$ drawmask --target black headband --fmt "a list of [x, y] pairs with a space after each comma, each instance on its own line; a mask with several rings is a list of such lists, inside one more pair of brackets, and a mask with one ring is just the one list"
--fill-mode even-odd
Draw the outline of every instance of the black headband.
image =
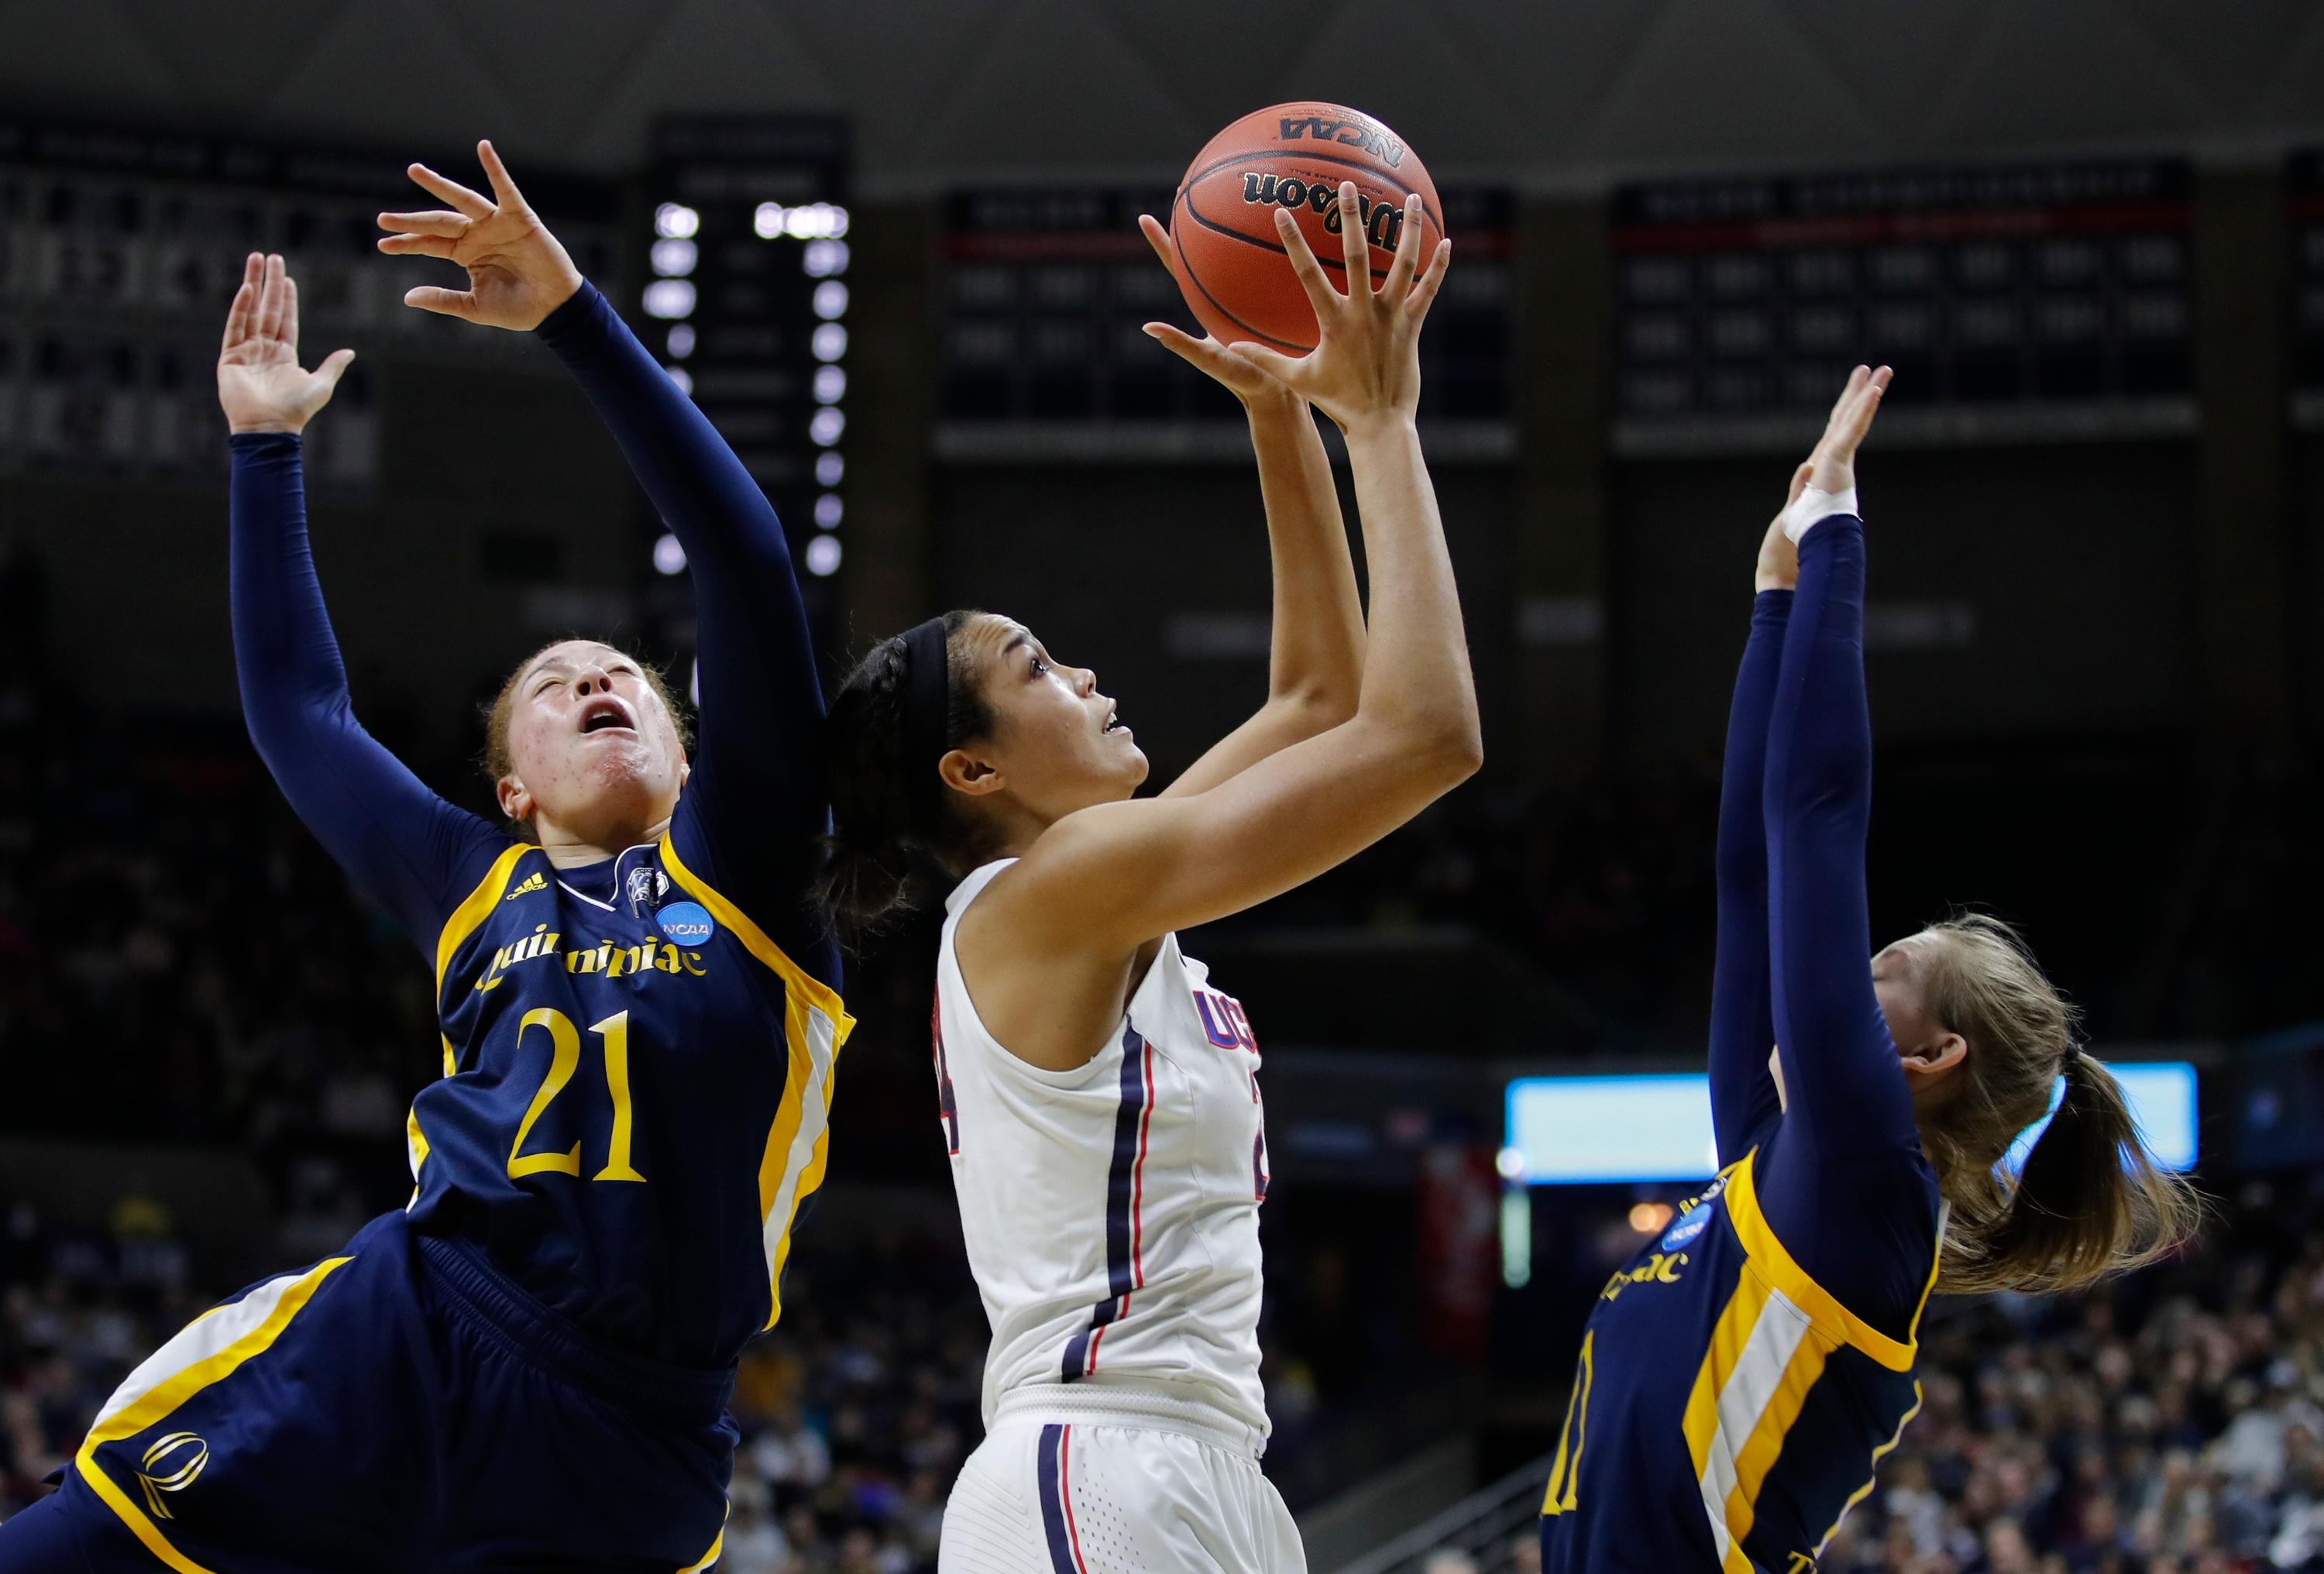
[[913, 627], [901, 636], [904, 649], [903, 741], [908, 778], [918, 785], [912, 789], [915, 804], [924, 815], [924, 830], [934, 831], [940, 784], [935, 768], [946, 750], [950, 702], [948, 634], [945, 617], [937, 616]]

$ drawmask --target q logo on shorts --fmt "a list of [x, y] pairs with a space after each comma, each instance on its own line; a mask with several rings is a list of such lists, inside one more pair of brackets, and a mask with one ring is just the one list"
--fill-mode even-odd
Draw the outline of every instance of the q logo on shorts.
[[209, 1461], [209, 1449], [205, 1440], [191, 1431], [179, 1431], [166, 1435], [149, 1447], [143, 1458], [138, 1476], [149, 1508], [156, 1517], [167, 1519], [175, 1517], [163, 1502], [163, 1495], [184, 1491], [198, 1477]]
[[711, 938], [716, 931], [715, 920], [705, 907], [694, 902], [678, 902], [661, 908], [656, 915], [657, 925], [669, 939], [681, 945], [699, 945]]

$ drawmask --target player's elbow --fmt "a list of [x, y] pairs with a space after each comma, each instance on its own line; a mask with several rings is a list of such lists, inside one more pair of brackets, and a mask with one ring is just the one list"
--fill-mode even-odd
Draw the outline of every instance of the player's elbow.
[[1268, 704], [1288, 731], [1302, 738], [1320, 735], [1351, 720], [1357, 712], [1358, 695], [1354, 686], [1314, 679], [1286, 686], [1270, 695]]
[[1423, 732], [1414, 758], [1439, 793], [1447, 792], [1478, 774], [1484, 760], [1481, 730], [1472, 706], [1458, 715], [1436, 721]]

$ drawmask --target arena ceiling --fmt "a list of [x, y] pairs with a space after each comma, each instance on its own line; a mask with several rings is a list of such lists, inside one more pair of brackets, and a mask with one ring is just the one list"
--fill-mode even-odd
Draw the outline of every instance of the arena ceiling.
[[1582, 187], [1629, 173], [1871, 164], [2089, 151], [2187, 151], [2231, 161], [2324, 137], [2324, 7], [2310, 0], [682, 0], [648, 5], [587, 0], [0, 0], [0, 111], [443, 149], [489, 133], [512, 156], [582, 170], [619, 171], [641, 161], [648, 122], [668, 110], [834, 110], [853, 115], [866, 191], [905, 196], [976, 179], [1061, 170], [1085, 176], [1172, 174], [1213, 130], [1247, 109], [1295, 96], [1337, 97], [1381, 116], [1414, 143], [1440, 175], [1513, 178], [1531, 187]]

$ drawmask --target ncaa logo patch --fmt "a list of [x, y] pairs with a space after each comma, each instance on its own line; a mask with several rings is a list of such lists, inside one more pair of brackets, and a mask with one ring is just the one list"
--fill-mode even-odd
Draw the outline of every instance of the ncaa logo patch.
[[205, 1440], [191, 1431], [179, 1431], [166, 1435], [151, 1445], [143, 1456], [138, 1477], [149, 1508], [156, 1517], [167, 1519], [175, 1517], [163, 1500], [162, 1495], [184, 1491], [198, 1477], [209, 1461], [209, 1449]]
[[660, 908], [657, 915], [657, 923], [662, 933], [670, 940], [683, 945], [698, 945], [711, 938], [716, 932], [716, 924], [711, 914], [703, 907], [694, 902], [680, 902]]
[[1710, 1223], [1713, 1211], [1711, 1204], [1707, 1201], [1699, 1203], [1676, 1220], [1664, 1235], [1659, 1244], [1660, 1249], [1669, 1251], [1683, 1247], [1702, 1235]]

